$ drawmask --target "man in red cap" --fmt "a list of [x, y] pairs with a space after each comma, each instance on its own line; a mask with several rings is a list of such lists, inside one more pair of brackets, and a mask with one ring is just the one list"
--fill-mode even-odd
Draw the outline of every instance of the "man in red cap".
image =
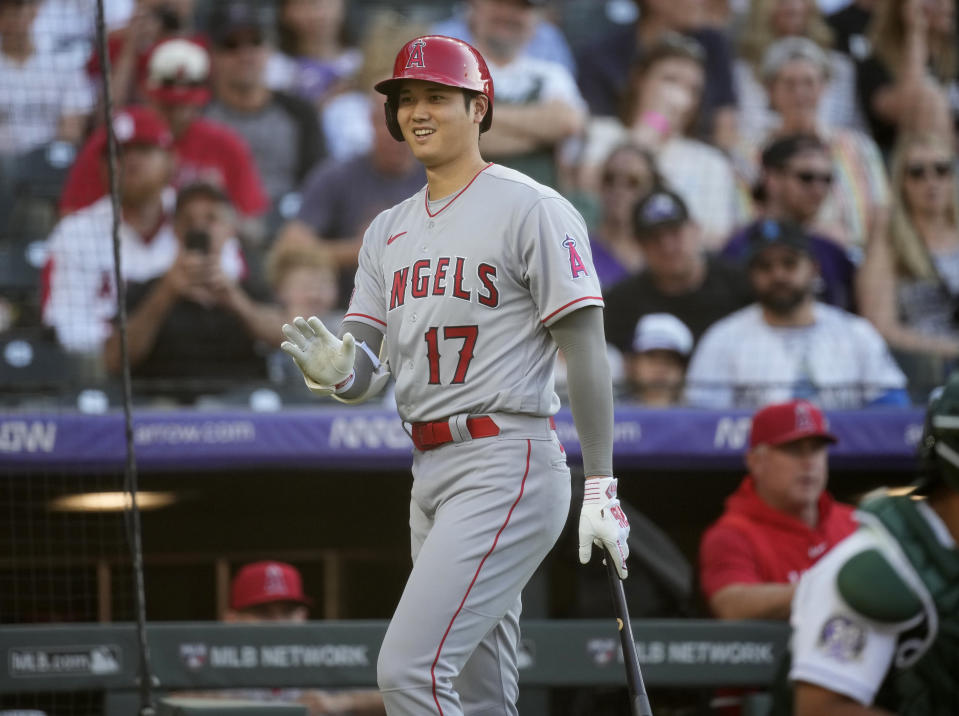
[[837, 441], [820, 409], [805, 400], [767, 405], [754, 415], [746, 461], [749, 471], [737, 490], [727, 500], [723, 515], [705, 532], [700, 547], [700, 584], [711, 611], [721, 619], [787, 619], [791, 602], [800, 575], [856, 528], [852, 507], [835, 502], [825, 489], [828, 477], [827, 446]]
[[[110, 196], [104, 196], [92, 204], [62, 219], [54, 229], [47, 243], [48, 255], [42, 278], [42, 307], [44, 323], [55, 328], [59, 342], [70, 352], [97, 354], [110, 331], [110, 321], [115, 313], [116, 291], [113, 268], [112, 230], [113, 214]], [[135, 107], [117, 112], [112, 119], [114, 133], [117, 139], [121, 219], [120, 238], [123, 251], [122, 273], [128, 281], [146, 281], [165, 272], [176, 257], [178, 244], [170, 222], [175, 197], [170, 185], [174, 172], [173, 137], [165, 121], [148, 108]], [[95, 151], [98, 157], [106, 151], [106, 142], [101, 140]]]
[[[204, 181], [222, 187], [242, 216], [249, 217], [259, 216], [267, 209], [269, 201], [249, 148], [245, 141], [230, 128], [200, 116], [203, 107], [209, 100], [208, 78], [210, 62], [207, 50], [192, 41], [177, 38], [160, 43], [151, 53], [143, 89], [151, 108], [167, 121], [173, 136], [173, 146], [178, 161], [173, 183], [177, 187], [198, 181]], [[107, 192], [106, 175], [101, 160], [105, 131], [101, 128], [95, 131], [81, 151], [70, 171], [60, 199], [60, 213], [66, 214], [89, 205]]]
[[225, 614], [225, 622], [287, 621], [304, 622], [308, 617], [308, 608], [313, 602], [304, 594], [301, 573], [291, 564], [275, 561], [263, 561], [244, 565], [234, 577], [231, 584], [229, 611]]
[[[271, 560], [247, 564], [238, 571], [231, 582], [230, 607], [224, 616], [225, 622], [260, 623], [298, 623], [307, 621], [312, 600], [305, 594], [300, 571], [291, 564]], [[310, 716], [385, 716], [385, 710], [379, 692], [373, 689], [345, 689], [341, 690], [284, 688], [280, 689], [246, 689], [193, 695], [216, 699], [241, 698], [245, 700], [269, 702], [294, 702], [307, 706]]]

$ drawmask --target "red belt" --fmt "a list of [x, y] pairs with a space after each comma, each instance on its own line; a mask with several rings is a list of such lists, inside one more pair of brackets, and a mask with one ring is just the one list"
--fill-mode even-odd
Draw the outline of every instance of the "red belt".
[[[411, 436], [416, 448], [423, 451], [432, 449], [454, 441], [448, 421], [437, 421], [435, 422], [420, 422], [411, 424]], [[472, 438], [479, 438], [492, 437], [498, 435], [500, 431], [498, 427], [491, 417], [487, 416], [469, 417], [466, 422], [466, 428]]]
[[[420, 422], [411, 424], [411, 437], [416, 448], [422, 451], [430, 450], [454, 441], [448, 421], [436, 421], [434, 422]], [[467, 418], [466, 423], [467, 430], [472, 438], [476, 439], [496, 436], [500, 434], [500, 430], [491, 416], [477, 416]], [[548, 419], [551, 427], [555, 430], [555, 423], [552, 417]]]

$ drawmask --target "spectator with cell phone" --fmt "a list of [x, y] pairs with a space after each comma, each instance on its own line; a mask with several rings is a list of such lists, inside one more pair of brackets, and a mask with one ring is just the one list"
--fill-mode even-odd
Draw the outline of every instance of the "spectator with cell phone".
[[[127, 289], [129, 360], [134, 378], [162, 382], [144, 386], [148, 393], [188, 398], [233, 387], [238, 380], [263, 380], [266, 376], [265, 352], [259, 344], [278, 345], [275, 335], [284, 318], [278, 308], [262, 300], [245, 282], [246, 266], [236, 237], [236, 215], [226, 195], [212, 184], [196, 183], [179, 190], [172, 226], [179, 245], [173, 264], [163, 275], [144, 283], [131, 283]], [[122, 369], [119, 335], [115, 330], [105, 346], [105, 365], [110, 372], [117, 373]]]

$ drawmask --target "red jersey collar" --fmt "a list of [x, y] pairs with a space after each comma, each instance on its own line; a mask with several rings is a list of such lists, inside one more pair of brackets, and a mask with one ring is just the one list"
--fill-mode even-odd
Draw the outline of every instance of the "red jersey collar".
[[428, 183], [424, 196], [424, 206], [427, 214], [432, 218], [438, 215], [444, 211], [458, 199], [472, 184], [481, 173], [493, 165], [493, 163], [489, 162], [477, 172], [469, 182], [458, 192], [438, 211], [435, 214], [430, 211], [429, 204], [429, 187]]

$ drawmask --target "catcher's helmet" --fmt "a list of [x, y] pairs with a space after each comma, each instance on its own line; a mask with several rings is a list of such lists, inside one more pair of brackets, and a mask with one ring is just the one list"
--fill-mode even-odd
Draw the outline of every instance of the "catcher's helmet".
[[387, 97], [385, 108], [387, 126], [392, 136], [399, 141], [404, 141], [397, 119], [396, 97], [399, 83], [405, 79], [423, 80], [482, 93], [488, 98], [488, 109], [480, 125], [480, 132], [486, 132], [491, 126], [493, 109], [493, 83], [487, 64], [479, 52], [467, 43], [457, 39], [439, 35], [426, 35], [410, 41], [397, 53], [392, 77], [377, 83], [374, 88]]
[[922, 464], [922, 475], [919, 482], [921, 487], [930, 487], [942, 480], [954, 489], [959, 490], [959, 372], [954, 372], [943, 386], [932, 393], [927, 411], [923, 433], [919, 448], [919, 454]]

